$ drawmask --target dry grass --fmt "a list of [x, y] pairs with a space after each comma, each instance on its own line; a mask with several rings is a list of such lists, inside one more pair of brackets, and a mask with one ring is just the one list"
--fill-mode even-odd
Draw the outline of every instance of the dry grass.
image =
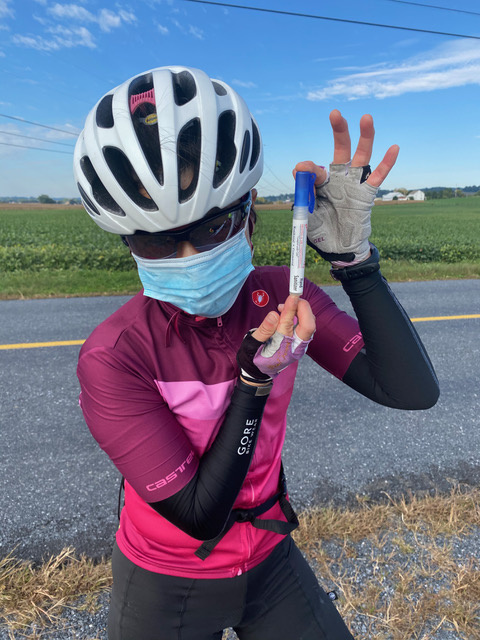
[[[294, 534], [297, 543], [307, 555], [324, 588], [337, 590], [340, 596], [337, 606], [356, 637], [372, 640], [434, 640], [441, 637], [469, 640], [480, 639], [480, 561], [471, 548], [480, 549], [480, 490], [456, 486], [450, 494], [386, 500], [385, 504], [371, 504], [367, 499], [359, 499], [356, 508], [319, 508], [300, 514], [301, 527]], [[12, 638], [41, 638], [42, 630], [58, 624], [65, 608], [96, 608], [98, 596], [112, 585], [109, 560], [96, 563], [84, 557], [76, 558], [71, 548], [66, 550], [37, 567], [9, 556], [0, 562], [0, 621]]]
[[383, 505], [360, 502], [358, 508], [353, 510], [319, 509], [301, 515], [301, 527], [294, 536], [314, 566], [322, 584], [341, 593], [338, 609], [357, 637], [375, 640], [433, 640], [441, 630], [450, 631], [459, 640], [478, 640], [480, 636], [480, 559], [461, 549], [470, 536], [479, 536], [480, 522], [480, 490], [457, 487], [450, 494], [397, 500]]
[[[413, 544], [398, 538], [392, 541], [378, 538], [371, 546], [367, 545], [363, 554], [345, 542], [339, 549], [339, 556], [334, 559], [326, 553], [312, 554], [312, 559], [316, 561], [317, 571], [323, 580], [340, 591], [339, 610], [357, 637], [381, 640], [409, 640], [413, 639], [432, 640], [440, 629], [455, 631], [457, 640], [477, 640], [480, 636], [480, 575], [478, 559], [467, 558], [463, 563], [453, 558], [453, 548], [448, 544], [438, 545], [434, 541], [416, 538]], [[407, 554], [415, 555], [412, 559], [406, 558]]]
[[51, 557], [40, 565], [35, 567], [31, 562], [20, 561], [9, 555], [0, 561], [0, 620], [10, 632], [13, 639], [13, 631], [25, 632], [25, 637], [32, 638], [40, 637], [41, 628], [58, 623], [65, 608], [87, 609], [92, 610], [96, 604], [97, 596], [111, 585], [111, 573], [109, 560], [97, 563], [86, 557], [76, 557], [72, 548], [65, 548], [59, 555]]

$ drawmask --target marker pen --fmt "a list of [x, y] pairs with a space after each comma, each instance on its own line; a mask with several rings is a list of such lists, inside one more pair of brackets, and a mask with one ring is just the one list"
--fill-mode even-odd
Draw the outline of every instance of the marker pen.
[[296, 173], [295, 182], [295, 196], [293, 212], [290, 273], [290, 281], [289, 290], [290, 294], [301, 296], [303, 292], [305, 261], [305, 257], [307, 244], [307, 235], [308, 217], [313, 211], [315, 201], [314, 184], [316, 176], [315, 173], [300, 171]]

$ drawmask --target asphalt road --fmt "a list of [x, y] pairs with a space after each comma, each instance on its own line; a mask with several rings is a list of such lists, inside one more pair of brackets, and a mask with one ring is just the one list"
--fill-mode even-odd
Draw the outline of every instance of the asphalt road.
[[[410, 491], [448, 490], [453, 482], [480, 483], [480, 421], [478, 405], [479, 383], [478, 367], [480, 318], [417, 322], [416, 326], [430, 354], [441, 384], [441, 399], [431, 411], [407, 412], [383, 408], [363, 398], [306, 359], [301, 364], [290, 409], [284, 459], [292, 501], [297, 508], [331, 501], [342, 504], [360, 493], [378, 498]], [[110, 553], [117, 520], [118, 473], [89, 434], [78, 406], [78, 384], [75, 374], [79, 345], [0, 350], [0, 431], [0, 557], [13, 550], [16, 556], [36, 560], [69, 545], [94, 557]], [[125, 297], [0, 301], [0, 345], [85, 339], [93, 328], [126, 301]], [[412, 318], [480, 314], [480, 280], [393, 284], [392, 288]], [[348, 299], [339, 286], [326, 289], [342, 308], [349, 310]]]

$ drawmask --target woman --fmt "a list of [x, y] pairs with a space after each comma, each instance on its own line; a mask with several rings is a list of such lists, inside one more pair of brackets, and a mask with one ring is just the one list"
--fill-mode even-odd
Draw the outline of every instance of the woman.
[[371, 176], [368, 165], [374, 140], [372, 117], [362, 117], [360, 143], [351, 161], [348, 125], [337, 110], [331, 116], [335, 147], [330, 173], [310, 162], [298, 164], [295, 170], [315, 171], [317, 204], [309, 223], [309, 244], [333, 264], [332, 275], [341, 281], [359, 321], [340, 311], [323, 291], [307, 280], [302, 299], [288, 295], [289, 276], [287, 267], [252, 268], [252, 239], [255, 217], [252, 207], [263, 162], [261, 136], [245, 102], [227, 85], [189, 67], [163, 67], [134, 77], [102, 98], [89, 115], [75, 150], [75, 175], [86, 211], [103, 229], [121, 235], [136, 262], [143, 289], [94, 331], [81, 350], [78, 367], [83, 415], [93, 435], [125, 478], [125, 501], [112, 558], [114, 580], [108, 626], [109, 640], [220, 640], [224, 628], [233, 627], [240, 639], [344, 639], [353, 638], [289, 535], [298, 523], [286, 496], [281, 461], [287, 411], [299, 359], [306, 353], [318, 364], [362, 394], [388, 407], [422, 410], [435, 404], [438, 396], [437, 379], [417, 333], [379, 272], [379, 252], [369, 243], [370, 213], [376, 190], [394, 164], [399, 148], [392, 146]]

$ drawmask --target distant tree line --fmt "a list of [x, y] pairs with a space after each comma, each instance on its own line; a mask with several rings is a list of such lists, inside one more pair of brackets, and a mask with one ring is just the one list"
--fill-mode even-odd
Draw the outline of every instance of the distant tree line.
[[[462, 188], [435, 187], [419, 189], [425, 193], [427, 199], [442, 199], [458, 197], [465, 197], [468, 195], [476, 195], [480, 196], [480, 186], [473, 185]], [[265, 204], [290, 201], [293, 202], [294, 198], [294, 193], [284, 194], [257, 197], [256, 203], [261, 204]], [[407, 196], [412, 191], [405, 188], [397, 188], [392, 191], [397, 191]], [[379, 189], [376, 197], [381, 197], [390, 192], [389, 190]]]
[[50, 197], [46, 194], [40, 194], [37, 199], [38, 202], [44, 204], [71, 204], [69, 205], [77, 204], [81, 204], [80, 198], [60, 198], [54, 199]]
[[294, 193], [283, 193], [278, 195], [261, 196], [257, 197], [256, 203], [260, 204], [266, 204], [279, 202], [294, 201]]
[[[480, 185], [472, 185], [458, 189], [443, 187], [424, 188], [420, 190], [425, 193], [427, 199], [442, 199], [458, 197], [464, 197], [468, 195], [480, 196]], [[81, 204], [80, 197], [70, 198], [52, 198], [46, 194], [41, 194], [37, 198], [31, 197], [0, 197], [0, 202], [37, 202], [45, 204]], [[259, 196], [256, 201], [259, 204], [265, 204], [281, 202], [294, 202], [294, 193], [282, 193], [277, 195]], [[393, 190], [404, 194], [408, 197], [409, 190], [404, 188], [398, 188]], [[390, 192], [384, 189], [379, 189], [377, 194], [378, 198]]]
[[462, 189], [444, 188], [438, 188], [422, 189], [425, 193], [427, 199], [443, 199], [459, 197], [465, 197], [469, 194], [474, 195], [480, 195], [480, 187], [471, 187]]
[[73, 198], [64, 197], [62, 198], [52, 198], [46, 194], [42, 194], [37, 197], [30, 197], [12, 196], [14, 197], [2, 196], [0, 198], [0, 202], [28, 203], [36, 203], [36, 202], [44, 204], [68, 204], [72, 205], [77, 204], [81, 204], [81, 200], [79, 197]]

